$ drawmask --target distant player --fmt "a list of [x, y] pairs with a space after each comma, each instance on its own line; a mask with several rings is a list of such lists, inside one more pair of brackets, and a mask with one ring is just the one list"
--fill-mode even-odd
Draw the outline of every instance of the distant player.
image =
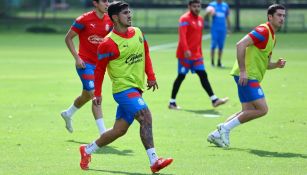
[[[73, 132], [72, 121], [73, 114], [79, 109], [87, 102], [92, 99], [94, 90], [94, 72], [97, 60], [97, 49], [98, 45], [102, 40], [113, 28], [113, 24], [108, 15], [106, 14], [109, 3], [108, 0], [93, 0], [93, 4], [96, 8], [92, 11], [88, 12], [77, 18], [66, 35], [65, 40], [66, 44], [69, 49], [75, 60], [76, 69], [82, 83], [83, 89], [81, 95], [75, 99], [72, 105], [67, 109], [60, 114], [65, 121], [67, 130], [72, 133]], [[102, 116], [101, 105], [92, 105], [92, 110], [100, 135], [105, 131], [105, 125]], [[79, 52], [77, 53], [72, 39], [78, 35], [79, 37]]]
[[281, 28], [285, 20], [286, 11], [284, 6], [278, 4], [274, 4], [269, 7], [267, 12], [268, 22], [260, 25], [253, 30], [247, 35], [240, 40], [237, 44], [237, 60], [231, 72], [237, 85], [240, 101], [242, 105], [242, 110], [229, 117], [226, 122], [218, 125], [218, 129], [211, 133], [208, 137], [209, 142], [221, 147], [227, 147], [230, 145], [229, 136], [231, 130], [239, 125], [263, 116], [267, 114], [268, 108], [263, 91], [260, 85], [261, 82], [267, 69], [284, 68], [286, 61], [282, 58], [278, 59], [277, 62], [271, 62], [272, 51], [276, 43], [275, 33]]
[[216, 107], [223, 104], [227, 102], [228, 98], [224, 98], [220, 99], [214, 94], [208, 79], [204, 64], [202, 53], [202, 38], [203, 22], [203, 18], [199, 15], [201, 7], [201, 3], [200, 0], [189, 0], [188, 7], [189, 11], [185, 13], [180, 17], [179, 22], [179, 38], [177, 50], [178, 66], [178, 75], [173, 85], [171, 97], [169, 104], [169, 109], [180, 109], [176, 102], [176, 97], [180, 87], [186, 75], [190, 71], [198, 75], [202, 86], [210, 98], [212, 103], [213, 107]]
[[84, 170], [88, 169], [91, 158], [91, 154], [98, 149], [111, 143], [125, 134], [135, 119], [140, 123], [140, 136], [149, 158], [151, 171], [155, 173], [172, 163], [173, 158], [158, 158], [154, 145], [152, 129], [152, 118], [150, 110], [142, 97], [142, 93], [145, 89], [145, 72], [148, 78], [147, 83], [147, 88], [155, 90], [158, 86], [153, 70], [149, 53], [148, 45], [140, 29], [136, 27], [131, 27], [131, 15], [128, 3], [120, 1], [116, 1], [111, 3], [108, 9], [108, 13], [114, 23], [114, 29], [104, 40], [99, 46], [98, 51], [98, 63], [95, 72], [95, 97], [93, 100], [94, 104], [100, 105], [102, 100], [101, 93], [101, 88], [106, 69], [108, 70], [108, 74], [112, 82], [113, 97], [118, 104], [116, 116], [116, 120], [113, 127], [104, 133], [95, 141], [90, 144], [80, 146], [81, 159], [80, 166]]
[[211, 2], [206, 9], [205, 17], [209, 15], [212, 16], [211, 31], [211, 65], [215, 67], [215, 50], [217, 46], [218, 48], [218, 57], [217, 66], [222, 68], [223, 67], [224, 67], [222, 63], [222, 55], [225, 41], [227, 33], [227, 30], [230, 31], [231, 27], [229, 15], [230, 11], [228, 4], [222, 0], [218, 0]]

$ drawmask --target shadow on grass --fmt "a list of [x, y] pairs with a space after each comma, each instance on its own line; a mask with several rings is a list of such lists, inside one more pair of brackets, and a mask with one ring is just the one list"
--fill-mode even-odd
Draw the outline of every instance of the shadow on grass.
[[88, 171], [94, 171], [104, 173], [111, 173], [116, 174], [131, 175], [150, 175], [155, 174], [159, 175], [157, 174], [164, 175], [172, 175], [172, 174], [156, 173], [143, 173], [131, 172], [117, 171], [107, 170], [93, 169], [89, 168], [91, 169], [88, 169]]
[[198, 110], [186, 109], [182, 109], [182, 111], [189, 112], [201, 115], [220, 115], [220, 113], [219, 112], [214, 110], [215, 109], [205, 110]]
[[275, 152], [260, 150], [250, 149], [234, 148], [229, 148], [229, 150], [240, 151], [244, 151], [249, 153], [252, 154], [256, 155], [260, 157], [268, 157], [285, 158], [302, 158], [306, 159], [307, 158], [307, 154], [292, 153], [288, 152]]
[[[103, 148], [97, 150], [94, 154], [112, 154], [124, 156], [131, 156], [133, 155], [133, 151], [131, 150], [119, 150], [115, 147], [111, 146], [106, 146], [102, 147]], [[72, 140], [67, 140], [67, 142], [79, 144], [88, 144], [88, 143]]]

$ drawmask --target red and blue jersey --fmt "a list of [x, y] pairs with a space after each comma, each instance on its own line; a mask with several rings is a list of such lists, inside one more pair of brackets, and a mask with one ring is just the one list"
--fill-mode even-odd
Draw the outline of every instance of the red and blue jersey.
[[77, 18], [74, 22], [71, 27], [71, 30], [75, 31], [78, 34], [79, 38], [79, 50], [78, 54], [81, 59], [87, 63], [94, 64], [96, 64], [97, 60], [97, 49], [99, 44], [108, 33], [112, 30], [113, 26], [113, 24], [111, 20], [107, 14], [104, 14], [103, 18], [102, 19], [98, 18], [98, 17], [95, 10], [88, 12]]
[[274, 32], [269, 22], [265, 23], [269, 26], [269, 30], [264, 26], [258, 26], [248, 34], [251, 38], [252, 39], [255, 46], [259, 49], [265, 49], [267, 45], [269, 38], [269, 32], [273, 33], [272, 34], [273, 40], [275, 36], [274, 33]]
[[[99, 46], [97, 51], [99, 60], [97, 63], [95, 71], [95, 93], [94, 91], [95, 96], [101, 96], [101, 89], [106, 69], [110, 61], [112, 61], [124, 56], [123, 54], [122, 56], [118, 45], [112, 39], [111, 37], [106, 37], [103, 41]], [[143, 35], [144, 43], [143, 41], [145, 56], [145, 71], [148, 80], [156, 80], [154, 72], [152, 67], [152, 63], [150, 58], [148, 45], [146, 40], [144, 36]], [[119, 33], [115, 30], [111, 31], [120, 37], [127, 39], [131, 39], [132, 38], [136, 35], [136, 31], [133, 27], [129, 27], [126, 33], [122, 34], [123, 33]], [[122, 49], [126, 47], [134, 47], [132, 46], [126, 45], [124, 44]]]
[[200, 58], [202, 58], [202, 38], [203, 22], [203, 18], [199, 15], [197, 16], [193, 14], [189, 11], [182, 15], [179, 20], [179, 38], [177, 50], [177, 58], [182, 59], [186, 57], [184, 57], [184, 53], [189, 50], [192, 54], [190, 58], [186, 58], [187, 59], [192, 60], [196, 60]]

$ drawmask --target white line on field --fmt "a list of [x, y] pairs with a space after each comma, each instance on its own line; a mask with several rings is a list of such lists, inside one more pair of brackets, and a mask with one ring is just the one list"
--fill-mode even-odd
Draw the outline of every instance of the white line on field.
[[[155, 51], [167, 49], [176, 47], [178, 43], [177, 42], [174, 42], [172, 43], [163, 44], [159, 45], [150, 47], [150, 51]], [[212, 35], [207, 34], [202, 36], [202, 40], [206, 40], [212, 37], [210, 36]]]

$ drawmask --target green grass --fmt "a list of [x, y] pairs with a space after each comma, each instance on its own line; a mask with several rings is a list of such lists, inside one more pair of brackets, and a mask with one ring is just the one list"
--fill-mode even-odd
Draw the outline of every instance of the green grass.
[[[217, 109], [213, 109], [207, 96], [201, 87], [198, 79], [195, 75], [189, 74], [183, 84], [178, 95], [178, 104], [184, 108], [180, 111], [171, 111], [167, 109], [171, 88], [176, 75], [177, 63], [175, 56], [175, 48], [152, 52], [151, 55], [160, 89], [156, 92], [145, 92], [144, 97], [153, 114], [153, 122], [155, 145], [158, 154], [166, 157], [171, 156], [176, 160], [169, 168], [163, 170], [161, 174], [203, 174], [222, 175], [226, 174], [283, 175], [306, 175], [307, 169], [307, 151], [306, 88], [307, 81], [305, 77], [307, 64], [306, 55], [306, 34], [278, 34], [277, 44], [273, 54], [273, 58], [284, 57], [287, 61], [286, 69], [268, 71], [262, 84], [270, 109], [267, 116], [243, 125], [232, 131], [231, 138], [231, 148], [227, 150], [215, 147], [206, 142], [206, 138], [209, 132], [213, 130], [217, 124], [223, 121], [230, 115], [240, 109], [240, 104], [238, 99], [235, 85], [229, 73], [231, 67], [235, 59], [235, 43], [245, 34], [233, 34], [228, 37], [224, 55], [224, 62], [228, 69], [218, 69], [210, 67], [208, 61], [209, 49], [209, 41], [204, 41], [203, 50], [207, 71], [215, 93], [220, 97], [227, 96], [231, 99], [229, 103]], [[0, 33], [0, 63], [1, 67], [0, 82], [0, 157], [0, 174], [57, 174], [121, 174], [128, 175], [137, 174], [141, 175], [150, 174], [148, 158], [139, 138], [138, 123], [134, 122], [126, 135], [93, 155], [90, 171], [84, 172], [79, 167], [79, 156], [78, 149], [80, 144], [92, 142], [98, 135], [98, 131], [92, 117], [89, 103], [74, 115], [74, 126], [75, 132], [71, 134], [67, 133], [64, 127], [64, 123], [59, 115], [60, 111], [68, 107], [81, 90], [79, 79], [75, 71], [73, 59], [66, 48], [64, 42], [64, 35], [36, 35], [20, 33]], [[107, 127], [113, 126], [116, 104], [112, 98], [109, 78], [106, 79], [103, 89], [104, 93], [103, 110]], [[176, 41], [177, 34], [170, 35], [148, 35], [147, 39], [152, 46]], [[219, 114], [219, 118], [206, 118], [205, 114]]]

